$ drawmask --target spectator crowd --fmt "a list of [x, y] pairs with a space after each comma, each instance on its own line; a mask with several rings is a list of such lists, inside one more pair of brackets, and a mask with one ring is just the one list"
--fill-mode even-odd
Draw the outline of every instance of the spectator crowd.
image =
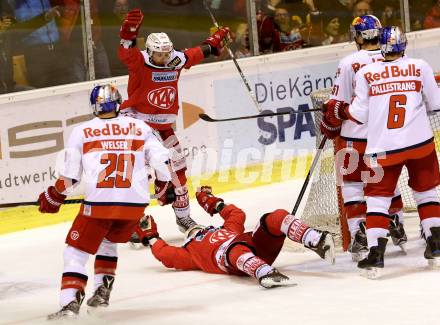
[[[1, 0], [0, 5], [0, 94], [11, 92], [90, 80], [91, 77], [87, 62], [88, 46], [84, 33], [85, 20], [82, 0]], [[373, 14], [381, 20], [383, 26], [391, 25], [402, 26], [399, 0], [256, 0], [259, 54], [264, 54], [295, 50], [303, 48], [337, 43], [349, 40], [349, 26], [354, 17], [366, 14]], [[195, 8], [200, 7], [200, 11], [204, 10], [196, 1], [186, 0], [156, 0], [145, 2], [137, 0], [90, 0], [90, 13], [92, 24], [92, 44], [95, 79], [127, 74], [115, 55], [119, 40], [116, 35], [123, 16], [131, 9], [138, 6], [145, 12], [159, 8], [163, 15], [164, 7], [175, 14], [170, 20], [167, 32], [173, 38], [173, 33], [181, 33], [175, 38], [180, 40], [183, 31], [172, 27], [173, 20], [178, 15], [190, 20]], [[249, 29], [246, 19], [246, 0], [216, 0], [211, 2], [212, 9], [221, 16], [223, 11], [235, 16], [237, 23], [233, 24], [233, 50], [238, 58], [252, 56]], [[410, 9], [411, 31], [440, 27], [440, 0], [409, 0]], [[207, 16], [205, 12], [199, 12], [200, 16]], [[224, 54], [223, 59], [229, 58]], [[141, 46], [142, 40], [137, 44]]]

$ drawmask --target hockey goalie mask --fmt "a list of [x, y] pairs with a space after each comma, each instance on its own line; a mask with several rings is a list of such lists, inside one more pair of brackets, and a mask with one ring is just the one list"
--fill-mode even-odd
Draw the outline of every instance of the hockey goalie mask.
[[90, 104], [93, 110], [95, 116], [99, 116], [101, 114], [112, 112], [119, 113], [119, 106], [122, 102], [122, 98], [119, 92], [116, 87], [110, 84], [106, 84], [108, 85], [98, 86], [94, 87], [91, 93], [90, 98]]
[[359, 36], [365, 40], [371, 40], [380, 36], [380, 32], [382, 28], [382, 26], [378, 18], [372, 15], [362, 15], [364, 16], [357, 17], [353, 20], [350, 26], [350, 32], [352, 40], [356, 40], [356, 37]]
[[399, 27], [395, 26], [387, 27], [382, 29], [380, 36], [380, 47], [383, 57], [387, 54], [394, 53], [399, 53], [403, 55], [405, 51], [407, 43], [406, 35]]

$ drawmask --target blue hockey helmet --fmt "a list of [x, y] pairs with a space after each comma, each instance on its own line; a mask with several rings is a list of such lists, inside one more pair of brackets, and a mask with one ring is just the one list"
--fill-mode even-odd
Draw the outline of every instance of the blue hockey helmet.
[[380, 48], [383, 56], [390, 53], [399, 53], [403, 54], [405, 51], [407, 43], [407, 39], [405, 34], [399, 27], [395, 26], [387, 26], [382, 29], [380, 36]]
[[351, 36], [354, 41], [357, 36], [361, 36], [363, 40], [371, 40], [379, 37], [382, 26], [378, 18], [373, 15], [365, 15], [354, 18], [350, 26], [350, 30]]
[[100, 85], [94, 87], [90, 95], [90, 104], [93, 110], [94, 115], [98, 116], [100, 114], [112, 112], [119, 113], [119, 106], [122, 102], [122, 98], [119, 92], [116, 87], [110, 84]]

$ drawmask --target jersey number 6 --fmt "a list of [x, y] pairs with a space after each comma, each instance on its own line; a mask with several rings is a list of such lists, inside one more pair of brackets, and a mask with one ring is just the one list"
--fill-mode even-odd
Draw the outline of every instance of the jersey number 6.
[[[105, 169], [100, 172], [98, 179], [97, 188], [131, 188], [131, 182], [135, 157], [133, 154], [124, 154], [108, 153], [102, 155], [100, 162], [101, 164], [106, 165]], [[116, 172], [116, 176], [110, 176], [115, 172]]]
[[403, 127], [404, 125], [405, 118], [406, 108], [402, 106], [397, 106], [400, 105], [406, 105], [407, 101], [407, 96], [405, 95], [393, 95], [390, 97], [389, 108], [388, 120], [387, 125], [388, 129], [395, 129]]

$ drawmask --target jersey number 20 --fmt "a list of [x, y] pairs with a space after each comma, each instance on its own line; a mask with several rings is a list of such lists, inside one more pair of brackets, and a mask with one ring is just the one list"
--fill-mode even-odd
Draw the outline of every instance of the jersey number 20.
[[403, 127], [404, 125], [405, 118], [406, 108], [402, 106], [397, 106], [400, 105], [406, 105], [407, 101], [407, 96], [405, 95], [393, 95], [390, 97], [389, 108], [388, 120], [387, 125], [388, 129], [395, 129]]
[[[106, 165], [105, 169], [100, 172], [98, 179], [97, 188], [131, 188], [131, 182], [135, 157], [133, 154], [124, 154], [108, 153], [101, 156], [100, 164]], [[110, 176], [115, 172], [116, 172], [116, 176]]]

